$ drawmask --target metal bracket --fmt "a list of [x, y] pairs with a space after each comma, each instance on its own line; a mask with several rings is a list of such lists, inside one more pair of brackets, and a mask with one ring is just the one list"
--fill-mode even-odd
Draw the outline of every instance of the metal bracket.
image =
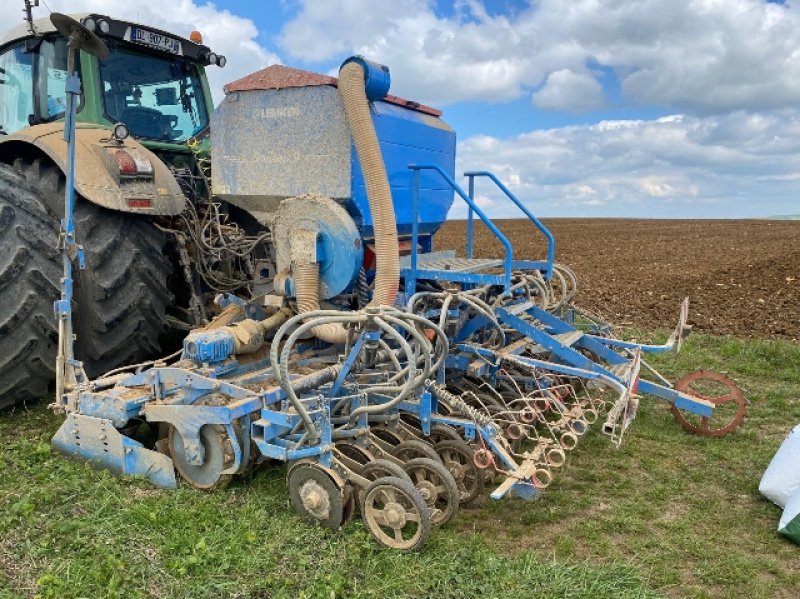
[[51, 441], [56, 449], [69, 456], [76, 456], [123, 475], [143, 476], [159, 487], [173, 488], [177, 486], [172, 460], [166, 455], [144, 448], [140, 443], [118, 432], [110, 420], [70, 413], [67, 417]]

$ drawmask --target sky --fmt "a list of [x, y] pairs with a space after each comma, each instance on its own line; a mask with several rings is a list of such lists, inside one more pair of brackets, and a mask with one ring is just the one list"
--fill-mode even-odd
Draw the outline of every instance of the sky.
[[[222, 98], [222, 85], [275, 62], [333, 75], [344, 58], [357, 53], [390, 66], [394, 94], [441, 108], [445, 119], [458, 133], [457, 172], [472, 169], [493, 170], [530, 209], [540, 216], [683, 218], [740, 218], [800, 214], [800, 2], [755, 0], [222, 0], [43, 0], [34, 15], [45, 17], [48, 9], [64, 12], [94, 11], [151, 24], [184, 35], [198, 28], [213, 50], [229, 58], [225, 69], [208, 68], [216, 102]], [[491, 217], [514, 217], [514, 208], [488, 188], [479, 189], [478, 201]], [[18, 0], [4, 0], [0, 30], [15, 24], [22, 14], [8, 8]]]

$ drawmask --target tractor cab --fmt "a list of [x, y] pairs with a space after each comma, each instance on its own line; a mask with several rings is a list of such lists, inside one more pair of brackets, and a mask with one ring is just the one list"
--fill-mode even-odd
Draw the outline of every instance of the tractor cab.
[[[107, 60], [100, 60], [82, 51], [77, 66], [83, 84], [76, 122], [94, 124], [110, 129], [120, 122], [126, 126], [121, 131], [126, 132], [153, 150], [184, 150], [189, 138], [205, 136], [213, 106], [204, 68], [210, 65], [224, 66], [226, 57], [217, 55], [203, 44], [199, 32], [192, 32], [190, 40], [153, 28], [96, 14], [85, 14], [75, 17], [104, 41], [110, 52]], [[65, 112], [65, 83], [67, 79], [67, 41], [56, 32], [48, 19], [39, 19], [10, 30], [0, 41], [0, 135], [10, 135], [29, 127], [63, 119]]]
[[[25, 1], [26, 21], [0, 36], [0, 219], [10, 226], [0, 226], [0, 280], [14, 282], [0, 286], [0, 326], [15, 328], [0, 335], [0, 406], [44, 396], [56, 375], [42, 366], [53, 363], [56, 352], [55, 333], [59, 324], [53, 309], [57, 296], [66, 205], [65, 190], [74, 191], [75, 243], [83, 246], [84, 268], [76, 269], [76, 355], [99, 373], [131, 359], [139, 361], [155, 354], [161, 336], [171, 329], [166, 312], [184, 291], [183, 281], [172, 276], [177, 261], [165, 232], [153, 223], [159, 217], [164, 225], [187, 208], [187, 202], [202, 202], [209, 195], [206, 175], [210, 117], [213, 107], [205, 70], [208, 65], [223, 66], [226, 59], [210, 51], [196, 31], [186, 38], [156, 28], [92, 13], [70, 17], [54, 12], [55, 22], [81, 28], [81, 40], [98, 37], [91, 47], [73, 40], [74, 52], [51, 18], [32, 19], [31, 10], [37, 3]], [[68, 98], [75, 101], [74, 132], [67, 121]]]

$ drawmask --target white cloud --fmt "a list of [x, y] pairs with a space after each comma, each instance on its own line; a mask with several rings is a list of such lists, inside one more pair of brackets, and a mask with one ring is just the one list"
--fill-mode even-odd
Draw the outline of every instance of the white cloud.
[[575, 73], [567, 68], [552, 72], [548, 77], [543, 88], [533, 95], [533, 103], [540, 108], [552, 110], [565, 110], [571, 112], [584, 112], [600, 108], [604, 106], [603, 92], [601, 84], [588, 72]]
[[[752, 115], [742, 112], [706, 117], [675, 115], [653, 120], [604, 121], [596, 124], [533, 131], [509, 139], [475, 136], [460, 142], [458, 171], [482, 168], [494, 171], [534, 213], [565, 216], [593, 214], [648, 217], [680, 216], [693, 217], [741, 217], [796, 213], [798, 194], [797, 178], [800, 171], [800, 111], [787, 109]], [[496, 216], [518, 216], [513, 207], [487, 185], [477, 190], [495, 200], [492, 214]], [[779, 152], [775, 150], [776, 139], [781, 140]]]
[[431, 0], [398, 0], [377, 4], [368, 0], [343, 0], [339, 2], [302, 2], [303, 8], [296, 17], [283, 28], [278, 43], [293, 57], [308, 61], [328, 61], [341, 59], [352, 53], [362, 54], [391, 66], [394, 82], [392, 88], [406, 96], [436, 104], [468, 99], [507, 101], [519, 96], [524, 81], [541, 79], [547, 72], [537, 67], [534, 74], [528, 73], [533, 63], [529, 60], [519, 60], [518, 52], [505, 50], [525, 41], [516, 27], [505, 16], [493, 17], [475, 15], [479, 20], [463, 18], [469, 9], [467, 3], [458, 3], [459, 16], [450, 19], [435, 16]]
[[[223, 98], [222, 85], [266, 66], [281, 60], [257, 42], [258, 30], [252, 20], [240, 17], [211, 3], [200, 4], [191, 0], [175, 0], [168, 2], [159, 0], [51, 0], [46, 3], [53, 11], [68, 13], [94, 12], [150, 25], [186, 37], [193, 30], [199, 30], [203, 35], [205, 44], [218, 54], [225, 55], [228, 61], [224, 69], [213, 66], [208, 67], [207, 72], [216, 103]], [[21, 23], [21, 11], [3, 9], [0, 13], [0, 31]], [[34, 11], [34, 18], [48, 17], [48, 12], [43, 5]]]
[[646, 195], [656, 198], [673, 198], [683, 196], [698, 196], [698, 185], [693, 185], [677, 186], [666, 177], [647, 176], [634, 181], [634, 184]]
[[743, 109], [752, 111], [793, 106], [800, 101], [800, 13], [793, 4], [780, 5], [758, 0], [540, 0], [514, 15], [489, 16], [477, 0], [456, 2], [456, 16], [440, 17], [435, 14], [433, 0], [396, 0], [377, 4], [369, 0], [342, 0], [338, 2], [301, 1], [302, 9], [283, 29], [279, 42], [289, 55], [308, 61], [334, 61], [356, 51], [392, 66], [397, 92], [424, 102], [443, 103], [465, 100], [507, 101], [528, 93], [558, 71], [584, 72], [587, 64], [604, 66], [614, 71], [628, 102], [645, 105], [669, 105], [683, 112], [717, 113]]

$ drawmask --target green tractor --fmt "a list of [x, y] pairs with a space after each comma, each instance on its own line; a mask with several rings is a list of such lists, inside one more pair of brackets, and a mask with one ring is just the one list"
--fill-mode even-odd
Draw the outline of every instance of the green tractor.
[[[215, 292], [237, 288], [235, 275], [246, 257], [239, 249], [250, 240], [237, 225], [221, 225], [220, 206], [208, 203], [208, 125], [213, 106], [204, 68], [225, 65], [225, 58], [210, 51], [196, 31], [187, 39], [153, 28], [93, 13], [75, 16], [107, 44], [111, 57], [102, 61], [82, 51], [78, 62], [82, 91], [77, 116], [76, 226], [85, 254], [85, 268], [76, 272], [76, 354], [92, 376], [157, 355], [169, 330], [201, 323], [204, 317], [193, 252], [211, 248], [215, 264], [204, 263], [206, 279], [212, 280]], [[53, 303], [59, 296], [61, 265], [58, 247], [59, 225], [63, 212], [67, 144], [63, 138], [68, 47], [48, 19], [30, 20], [30, 3], [26, 2], [29, 20], [0, 38], [0, 409], [48, 394], [54, 381], [57, 332]], [[208, 233], [208, 222], [219, 232]]]

